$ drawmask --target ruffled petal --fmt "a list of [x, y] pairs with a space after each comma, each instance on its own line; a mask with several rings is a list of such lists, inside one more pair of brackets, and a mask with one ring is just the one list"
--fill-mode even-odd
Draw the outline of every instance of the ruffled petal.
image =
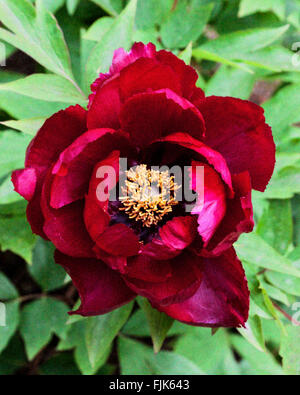
[[193, 241], [197, 233], [197, 222], [195, 217], [189, 216], [182, 217], [175, 217], [171, 220], [166, 223], [159, 231], [159, 235], [163, 243], [172, 249], [177, 250], [182, 250], [189, 246]]
[[[209, 165], [200, 162], [192, 161], [192, 189], [197, 192], [198, 196], [197, 201], [190, 213], [198, 216], [198, 231], [204, 243], [205, 247], [213, 235], [224, 216], [226, 211], [226, 193], [223, 181], [215, 170]], [[200, 173], [197, 171], [198, 165], [204, 171]]]
[[118, 148], [124, 153], [128, 153], [129, 148], [129, 143], [126, 135], [111, 129], [95, 129], [87, 132], [81, 136], [61, 154], [53, 169], [54, 177], [51, 192], [51, 206], [54, 208], [59, 208], [64, 206], [84, 197], [88, 190], [89, 181], [96, 163], [103, 158], [103, 159], [113, 151]]
[[155, 307], [164, 312], [175, 319], [191, 325], [210, 327], [235, 327], [244, 326], [248, 318], [249, 304], [249, 292], [245, 275], [243, 268], [235, 253], [233, 248], [218, 257], [212, 258], [205, 258], [195, 257], [191, 258], [198, 262], [201, 267], [203, 276], [202, 281], [198, 289], [192, 297], [182, 302], [165, 306], [154, 304]]
[[[231, 175], [226, 162], [222, 155], [218, 152], [201, 142], [192, 137], [188, 134], [184, 133], [175, 133], [161, 139], [160, 142], [167, 142], [179, 145], [193, 151], [201, 156], [206, 159], [209, 164], [213, 166], [216, 171], [220, 174], [227, 188], [228, 195], [232, 198], [234, 194], [232, 184]], [[193, 156], [190, 157], [193, 158]]]
[[131, 96], [138, 93], [142, 93], [148, 91], [153, 91], [167, 88], [180, 95], [182, 95], [182, 90], [179, 77], [172, 69], [170, 66], [161, 64], [157, 60], [148, 58], [140, 58], [130, 65], [123, 69], [120, 73], [120, 92], [122, 100], [126, 100]]
[[95, 94], [93, 102], [90, 106], [88, 113], [87, 119], [87, 123], [88, 129], [105, 128], [119, 129], [120, 127], [119, 116], [121, 105], [119, 90], [120, 78], [115, 78], [108, 81], [99, 88]]
[[[84, 218], [87, 229], [93, 240], [96, 241], [100, 235], [108, 225], [110, 221], [110, 216], [108, 213], [108, 196], [111, 190], [115, 187], [119, 177], [119, 165], [120, 151], [113, 151], [109, 156], [95, 166], [90, 182], [88, 195], [86, 195], [85, 202]], [[114, 174], [109, 173], [99, 174], [99, 170], [104, 169], [108, 165], [110, 169], [114, 169]]]
[[101, 73], [91, 86], [92, 93], [89, 97], [89, 109], [91, 106], [95, 98], [96, 93], [107, 80], [119, 75], [120, 71], [125, 67], [131, 64], [140, 58], [151, 58], [155, 56], [156, 51], [155, 44], [149, 43], [146, 45], [140, 42], [134, 44], [130, 52], [128, 53], [122, 48], [117, 49], [114, 53], [112, 64], [108, 73]]
[[103, 314], [107, 313], [129, 302], [136, 296], [126, 285], [119, 274], [110, 269], [108, 266], [99, 260], [93, 259], [86, 259], [72, 258], [57, 251], [55, 253], [55, 261], [63, 267], [67, 271], [71, 278], [79, 293], [81, 301], [81, 307], [77, 310], [69, 314], [79, 314], [83, 316], [89, 316]]
[[94, 244], [87, 231], [83, 220], [84, 200], [79, 200], [60, 209], [54, 209], [49, 205], [51, 184], [53, 177], [50, 168], [43, 187], [41, 201], [41, 207], [44, 218], [44, 224], [43, 229], [47, 237], [51, 240], [58, 250], [67, 255], [74, 257], [78, 257], [82, 258], [95, 256], [93, 249]]
[[243, 100], [227, 97], [220, 97], [212, 96], [207, 98], [200, 104], [199, 108], [204, 118], [207, 131], [206, 134], [205, 143], [221, 153], [225, 158], [228, 164], [230, 171], [234, 174], [249, 171], [251, 178], [252, 187], [260, 191], [264, 191], [269, 181], [274, 169], [275, 161], [275, 146], [272, 135], [271, 128], [266, 124], [262, 108], [251, 102]]
[[214, 255], [219, 255], [232, 246], [232, 245], [242, 233], [247, 233], [252, 231], [254, 226], [253, 217], [253, 211], [251, 199], [251, 183], [248, 171], [234, 176], [233, 177], [233, 185], [235, 192], [235, 197], [232, 199], [228, 199], [226, 203], [227, 207], [225, 215], [213, 236], [204, 250], [201, 251], [201, 255], [209, 256]]
[[30, 201], [33, 197], [35, 192], [37, 179], [36, 172], [34, 168], [27, 168], [25, 169], [19, 170], [15, 170], [12, 174], [12, 175], [11, 179], [14, 186], [14, 190], [27, 200]]
[[[27, 218], [33, 232], [39, 235], [45, 239], [48, 239], [43, 230], [44, 219], [41, 211], [40, 202], [43, 183], [48, 170], [57, 159], [60, 153], [85, 131], [86, 127], [86, 111], [78, 105], [60, 111], [47, 119], [30, 144], [27, 149], [25, 164], [26, 169], [22, 176], [22, 180], [14, 176], [13, 181], [19, 184], [15, 186], [20, 193], [22, 188], [30, 202], [27, 207]], [[31, 173], [31, 183], [25, 188], [30, 188], [25, 192], [23, 184], [24, 177], [29, 175]], [[35, 176], [32, 175], [35, 171]]]
[[[123, 277], [130, 288], [135, 292], [150, 299], [153, 302], [165, 306], [174, 303], [178, 303], [192, 296], [199, 286], [202, 277], [201, 272], [193, 263], [190, 259], [190, 255], [185, 252], [169, 262], [172, 272], [163, 282], [153, 282], [134, 278], [124, 275]], [[166, 261], [161, 261], [160, 264], [164, 265]]]
[[140, 247], [139, 239], [132, 229], [124, 224], [120, 223], [121, 224], [115, 224], [108, 227], [100, 234], [96, 241], [97, 246], [102, 250], [111, 255], [116, 256], [121, 256], [125, 257], [132, 256], [138, 254]]
[[141, 147], [145, 147], [153, 141], [161, 138], [169, 134], [177, 132], [185, 132], [199, 139], [203, 137], [205, 129], [203, 118], [198, 109], [191, 103], [168, 89], [165, 89], [154, 92], [137, 94], [127, 100], [122, 108], [120, 116], [122, 130], [127, 131], [135, 144]]

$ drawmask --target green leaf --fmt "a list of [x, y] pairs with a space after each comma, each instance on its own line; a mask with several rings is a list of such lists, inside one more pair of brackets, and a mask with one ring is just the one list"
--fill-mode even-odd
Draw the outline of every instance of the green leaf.
[[19, 336], [15, 335], [10, 341], [8, 345], [5, 349], [0, 356], [0, 376], [12, 375], [19, 369], [26, 364], [26, 358], [22, 342]]
[[0, 151], [2, 154], [0, 158], [0, 177], [6, 176], [7, 174], [16, 169], [24, 167], [25, 152], [27, 147], [30, 142], [30, 137], [21, 134], [14, 131], [4, 131], [0, 133]]
[[22, 257], [26, 262], [31, 263], [32, 259], [33, 248], [35, 244], [36, 240], [36, 236], [32, 234], [32, 232], [25, 216], [18, 216], [13, 218], [7, 217], [9, 218], [0, 217], [0, 245], [2, 251], [10, 250], [16, 254]]
[[197, 61], [206, 60], [214, 62], [216, 62], [230, 66], [243, 70], [249, 73], [254, 74], [253, 70], [247, 66], [241, 63], [235, 62], [226, 58], [223, 57], [215, 53], [206, 50], [201, 47], [199, 48], [193, 49], [192, 53], [193, 57], [195, 57]]
[[[300, 121], [300, 116], [298, 110], [300, 106], [300, 96], [299, 94], [300, 84], [292, 84], [294, 85], [289, 85], [281, 89], [269, 100], [265, 103], [263, 105], [265, 112], [266, 119], [272, 128], [276, 144], [282, 135], [283, 132], [285, 132], [286, 128], [292, 124]], [[290, 103], [287, 107], [286, 103]], [[284, 111], [282, 110], [284, 107]]]
[[[19, 302], [17, 301], [12, 301], [4, 304], [5, 308], [5, 326], [0, 326], [0, 353], [4, 350], [9, 342], [9, 341], [16, 331], [19, 323]], [[3, 305], [0, 305], [0, 314], [3, 314]]]
[[2, 28], [0, 30], [0, 38], [23, 51], [33, 58], [42, 65], [53, 72], [73, 81], [73, 78], [68, 50], [61, 30], [59, 27], [55, 18], [45, 7], [42, 0], [37, 0], [35, 9], [27, 0], [3, 0], [0, 4], [0, 16], [2, 22], [11, 32]]
[[70, 308], [62, 302], [49, 297], [45, 297], [27, 304], [23, 309], [21, 315], [21, 320], [20, 331], [25, 343], [25, 347], [28, 358], [32, 360], [41, 349], [50, 341], [53, 334], [55, 334], [60, 337], [65, 337], [67, 328], [65, 325], [68, 317], [67, 313]]
[[290, 276], [287, 274], [282, 273], [278, 273], [271, 271], [269, 271], [265, 273], [265, 275], [266, 279], [272, 284], [276, 287], [291, 295], [297, 296], [300, 297], [300, 279]]
[[286, 32], [290, 25], [286, 25], [278, 28], [263, 28], [249, 29], [221, 35], [221, 36], [202, 45], [199, 49], [212, 53], [231, 60], [243, 60], [243, 54], [257, 51], [268, 46], [278, 39]]
[[75, 13], [80, 1], [81, 0], [66, 0], [66, 4], [67, 10], [70, 16], [71, 14], [71, 17]]
[[179, 53], [178, 57], [182, 60], [188, 65], [191, 63], [192, 53], [192, 42], [190, 42], [184, 50]]
[[280, 354], [283, 359], [283, 368], [286, 373], [290, 375], [300, 375], [300, 326], [291, 326], [291, 325], [287, 328], [288, 336], [283, 337], [280, 349]]
[[114, 22], [114, 18], [110, 17], [102, 17], [94, 22], [85, 33], [83, 36], [83, 39], [88, 40], [97, 41], [97, 42], [101, 41], [106, 32], [110, 29]]
[[192, 0], [190, 4], [187, 0], [182, 0], [177, 5], [176, 9], [170, 13], [168, 17], [162, 25], [161, 28], [161, 36], [163, 44], [168, 48], [183, 48], [187, 46], [189, 42], [197, 40], [201, 34], [210, 17], [213, 8], [213, 4], [203, 5], [202, 0]]
[[57, 376], [64, 375], [80, 375], [80, 372], [75, 364], [74, 359], [72, 355], [68, 353], [60, 353], [47, 360], [46, 362], [42, 363], [39, 368], [39, 372], [43, 375], [53, 375]]
[[265, 346], [264, 337], [263, 333], [261, 320], [259, 316], [255, 315], [251, 317], [250, 316], [246, 324], [246, 328], [238, 328], [239, 333], [251, 344], [260, 351], [265, 351]]
[[103, 73], [108, 71], [110, 65], [112, 60], [114, 50], [121, 47], [128, 50], [132, 43], [133, 28], [136, 9], [137, 0], [131, 0], [122, 12], [115, 20], [115, 21], [108, 31], [104, 34], [101, 41], [94, 47], [86, 65], [86, 77], [85, 75], [86, 86], [88, 86], [97, 78], [100, 71]]
[[[47, 10], [53, 13], [54, 13], [64, 5], [65, 1], [66, 0], [42, 0], [44, 5]], [[28, 0], [32, 3], [36, 2], [36, 0]]]
[[203, 374], [203, 372], [191, 361], [184, 357], [173, 352], [163, 351], [155, 355], [150, 347], [131, 339], [130, 339], [123, 336], [118, 338], [118, 351], [121, 368], [121, 375], [152, 375], [157, 374], [174, 375], [178, 374], [183, 375], [190, 375]]
[[0, 84], [0, 91], [9, 91], [31, 97], [37, 99], [48, 101], [57, 102], [57, 101], [70, 104], [80, 104], [84, 106], [87, 104], [85, 99], [74, 86], [71, 82], [58, 75], [46, 74], [38, 74], [36, 73], [25, 78], [2, 84]]
[[254, 74], [251, 74], [242, 70], [230, 67], [223, 65], [219, 69], [210, 79], [206, 87], [205, 92], [207, 96], [213, 95], [222, 96], [228, 96], [235, 97], [243, 99], [249, 99], [251, 93], [254, 86], [255, 80]]
[[1, 124], [10, 128], [18, 130], [27, 134], [31, 136], [35, 136], [35, 135], [44, 123], [46, 119], [47, 118], [30, 118], [32, 119], [15, 120], [11, 120], [0, 122]]
[[155, 354], [159, 352], [161, 348], [169, 330], [173, 324], [174, 320], [165, 314], [160, 312], [152, 307], [146, 298], [138, 298], [138, 302], [140, 306], [143, 310], [147, 318], [148, 323], [150, 330], [152, 340]]
[[285, 15], [285, 6], [286, 8], [285, 0], [263, 0], [265, 1], [257, 0], [241, 0], [238, 16], [240, 17], [244, 17], [257, 12], [262, 12], [273, 11], [280, 19], [284, 19]]
[[56, 289], [64, 285], [64, 281], [66, 276], [64, 269], [60, 266], [55, 263], [53, 256], [55, 248], [51, 243], [44, 240], [39, 237], [34, 249], [33, 254], [32, 265], [29, 266], [28, 269], [33, 278], [34, 278], [44, 291], [51, 291]]
[[127, 320], [131, 312], [133, 307], [133, 303], [130, 303], [118, 309], [104, 315], [99, 316], [90, 318], [87, 324], [85, 336], [88, 353], [90, 362], [92, 367], [96, 366], [98, 361], [102, 359], [104, 355], [110, 347], [113, 340]]
[[236, 249], [238, 257], [243, 261], [249, 262], [259, 267], [272, 270], [283, 273], [300, 278], [300, 270], [296, 269], [291, 263], [288, 259], [281, 255], [258, 235], [254, 233], [241, 235], [240, 239], [235, 244]]
[[232, 343], [237, 352], [247, 361], [257, 374], [264, 375], [283, 375], [283, 372], [280, 366], [276, 361], [274, 357], [268, 352], [261, 352], [259, 351], [240, 336], [232, 335], [231, 338]]
[[92, 0], [94, 3], [98, 5], [109, 14], [113, 16], [115, 16], [119, 14], [122, 9], [122, 0]]
[[136, 23], [137, 29], [144, 30], [142, 31], [161, 25], [161, 24], [167, 15], [170, 11], [172, 7], [174, 0], [148, 0], [146, 1], [142, 0], [138, 0], [137, 4], [136, 17]]
[[175, 344], [174, 351], [196, 364], [201, 370], [207, 374], [218, 374], [220, 366], [222, 363], [229, 349], [226, 333], [224, 330], [220, 329], [212, 336], [210, 328], [192, 328], [188, 327], [185, 334], [178, 339]]
[[122, 329], [122, 334], [138, 337], [150, 337], [150, 330], [146, 317], [142, 309], [137, 309], [131, 316]]
[[0, 300], [5, 301], [3, 300], [8, 300], [17, 298], [18, 297], [18, 293], [15, 287], [5, 275], [1, 272], [0, 273]]
[[285, 254], [288, 248], [292, 241], [293, 229], [292, 215], [291, 206], [291, 202], [288, 200], [271, 200], [269, 203], [268, 209], [266, 210], [258, 223], [256, 231], [263, 239], [281, 254]]

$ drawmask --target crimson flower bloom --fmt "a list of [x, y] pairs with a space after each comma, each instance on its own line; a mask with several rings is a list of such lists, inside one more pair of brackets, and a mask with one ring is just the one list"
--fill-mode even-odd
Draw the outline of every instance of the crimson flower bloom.
[[[205, 96], [202, 90], [196, 87], [197, 73], [169, 51], [156, 51], [154, 44], [136, 43], [128, 54], [122, 48], [116, 51], [108, 74], [101, 74], [93, 84], [87, 111], [79, 106], [73, 106], [55, 114], [46, 121], [28, 147], [24, 169], [15, 171], [11, 177], [16, 191], [28, 200], [27, 216], [33, 232], [56, 245], [55, 261], [67, 270], [79, 292], [82, 304], [76, 313], [86, 316], [106, 313], [132, 300], [137, 294], [148, 298], [154, 307], [174, 318], [189, 324], [212, 327], [233, 327], [244, 325], [248, 317], [249, 293], [244, 271], [232, 245], [242, 232], [249, 232], [253, 229], [251, 189], [264, 190], [272, 174], [275, 160], [275, 148], [270, 127], [265, 122], [262, 108], [250, 102], [229, 97]], [[151, 204], [136, 187], [138, 179], [146, 183], [155, 176], [159, 184], [171, 184], [173, 192], [179, 186], [164, 172], [149, 170], [153, 166], [187, 166], [190, 170], [190, 189], [199, 194], [198, 166], [204, 170], [203, 204], [194, 206], [191, 212], [186, 211], [186, 201], [165, 200], [160, 188], [155, 205]], [[135, 195], [122, 198], [99, 200], [96, 192], [100, 181], [97, 171], [102, 166], [110, 166], [119, 173], [119, 158], [127, 158], [130, 168], [126, 185], [134, 190]], [[120, 180], [116, 179], [107, 185], [108, 191], [115, 190]]]

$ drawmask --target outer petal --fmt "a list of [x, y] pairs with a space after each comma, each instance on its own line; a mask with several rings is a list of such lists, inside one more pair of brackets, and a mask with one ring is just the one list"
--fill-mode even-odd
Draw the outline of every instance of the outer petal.
[[207, 98], [198, 106], [205, 119], [205, 123], [207, 131], [205, 141], [206, 144], [219, 151], [226, 159], [229, 167], [232, 173], [240, 173], [244, 171], [249, 171], [253, 188], [263, 192], [273, 172], [275, 163], [275, 147], [270, 127], [265, 122], [262, 108], [250, 102], [228, 97], [217, 97], [213, 96]]
[[120, 93], [123, 101], [127, 99], [134, 94], [141, 93], [151, 90], [153, 91], [161, 89], [170, 89], [177, 94], [182, 95], [182, 89], [179, 77], [170, 66], [159, 63], [157, 60], [148, 58], [140, 58], [130, 65], [123, 69], [120, 73]]
[[[130, 288], [137, 293], [148, 298], [153, 302], [158, 303], [164, 306], [174, 303], [182, 302], [184, 300], [192, 296], [199, 286], [201, 279], [201, 271], [190, 260], [187, 253], [185, 252], [169, 262], [173, 272], [168, 276], [166, 280], [161, 282], [153, 282], [134, 278], [124, 275], [123, 277]], [[166, 261], [161, 261], [162, 266]]]
[[102, 250], [109, 254], [116, 256], [124, 256], [122, 257], [132, 256], [137, 254], [140, 248], [139, 238], [133, 231], [133, 230], [124, 224], [120, 223], [121, 224], [115, 224], [108, 227], [102, 232], [96, 241], [97, 246]]
[[176, 217], [169, 221], [159, 230], [159, 234], [163, 243], [172, 249], [179, 250], [179, 251], [184, 249], [193, 242], [197, 232], [197, 224], [196, 219], [191, 216], [186, 216], [184, 217]]
[[124, 152], [128, 153], [128, 149], [129, 143], [126, 135], [111, 129], [96, 129], [87, 132], [81, 136], [61, 154], [53, 169], [54, 178], [51, 191], [51, 206], [54, 208], [59, 208], [84, 197], [88, 190], [89, 181], [94, 167], [99, 160], [103, 159], [113, 151], [118, 148]]
[[[192, 164], [192, 189], [198, 193], [198, 202], [192, 210], [191, 213], [197, 215], [198, 219], [198, 231], [201, 236], [205, 247], [213, 235], [224, 216], [226, 211], [226, 194], [224, 184], [217, 172], [209, 165], [193, 161]], [[199, 166], [203, 167], [203, 180], [198, 178], [199, 176], [197, 170], [198, 165]]]
[[249, 292], [244, 271], [240, 262], [236, 256], [234, 249], [232, 248], [219, 257], [213, 258], [201, 258], [191, 257], [191, 259], [197, 260], [203, 271], [203, 279], [196, 293], [188, 299], [182, 302], [164, 306], [154, 304], [155, 307], [172, 317], [180, 321], [193, 325], [211, 327], [234, 327], [243, 326], [247, 320], [249, 307]]
[[71, 258], [57, 251], [55, 252], [55, 262], [63, 266], [70, 276], [79, 293], [82, 303], [79, 309], [69, 314], [79, 314], [85, 316], [104, 314], [119, 307], [133, 299], [135, 295], [125, 284], [120, 275], [112, 270], [105, 264], [99, 260], [93, 259], [85, 259]]
[[249, 173], [245, 172], [238, 175], [233, 176], [233, 184], [235, 192], [235, 198], [227, 200], [227, 209], [224, 217], [213, 236], [204, 250], [202, 250], [201, 255], [219, 255], [232, 246], [232, 245], [238, 238], [240, 234], [250, 232], [253, 230], [254, 223], [253, 220], [253, 211], [251, 199], [251, 185]]
[[30, 201], [33, 197], [35, 192], [37, 179], [36, 172], [34, 168], [26, 168], [28, 169], [17, 170], [12, 173], [12, 181], [16, 192], [23, 196], [26, 200]]
[[120, 116], [121, 124], [122, 129], [130, 133], [133, 142], [139, 146], [144, 147], [153, 141], [161, 138], [169, 134], [177, 132], [185, 132], [199, 139], [203, 137], [205, 129], [203, 119], [201, 114], [194, 105], [183, 98], [177, 95], [169, 89], [164, 89], [154, 92], [137, 94], [127, 100], [122, 108]]
[[[108, 203], [107, 195], [115, 186], [118, 181], [119, 173], [119, 163], [120, 151], [113, 151], [109, 156], [95, 166], [92, 176], [90, 180], [89, 191], [85, 199], [85, 203], [84, 218], [87, 229], [93, 240], [96, 241], [100, 235], [108, 225], [110, 221], [110, 216], [107, 211]], [[114, 169], [114, 175], [108, 173], [106, 178], [101, 178], [97, 171], [105, 166], [110, 166], [111, 169]], [[103, 188], [101, 188], [101, 192], [99, 192], [99, 187], [103, 181]], [[102, 191], [105, 195], [101, 195]]]
[[[30, 201], [27, 207], [27, 217], [33, 232], [46, 239], [47, 238], [43, 231], [43, 223], [44, 221], [40, 206], [40, 200], [43, 182], [49, 168], [58, 157], [61, 152], [86, 130], [86, 111], [81, 107], [77, 105], [58, 112], [48, 119], [46, 121], [28, 147], [26, 156], [25, 165], [26, 168], [35, 169], [36, 175], [36, 183], [34, 193], [30, 198]], [[33, 192], [33, 183], [31, 185], [32, 190]]]
[[[192, 137], [188, 134], [184, 133], [175, 133], [161, 139], [160, 141], [165, 142], [176, 144], [191, 150], [198, 154], [207, 160], [209, 164], [213, 166], [216, 171], [220, 174], [227, 188], [229, 196], [234, 196], [232, 185], [231, 175], [225, 160], [221, 154], [208, 146]], [[195, 157], [195, 155], [191, 155], [191, 158]]]
[[41, 206], [43, 215], [45, 220], [43, 228], [46, 235], [61, 252], [73, 257], [94, 257], [95, 255], [93, 249], [94, 244], [87, 231], [83, 219], [84, 200], [80, 200], [64, 207], [60, 209], [54, 209], [49, 205], [51, 184], [53, 177], [50, 169], [46, 178], [43, 188], [41, 200]]
[[146, 45], [140, 42], [134, 44], [130, 52], [128, 53], [122, 48], [115, 51], [112, 62], [109, 72], [105, 74], [101, 73], [99, 77], [91, 86], [92, 93], [89, 97], [89, 109], [92, 104], [95, 97], [96, 92], [103, 85], [105, 81], [118, 75], [122, 69], [135, 61], [139, 58], [151, 58], [155, 56], [156, 50], [154, 44], [150, 43]]
[[120, 125], [119, 116], [121, 105], [119, 90], [120, 78], [113, 78], [105, 83], [99, 88], [95, 94], [93, 101], [89, 108], [87, 120], [88, 129], [105, 128], [119, 129]]

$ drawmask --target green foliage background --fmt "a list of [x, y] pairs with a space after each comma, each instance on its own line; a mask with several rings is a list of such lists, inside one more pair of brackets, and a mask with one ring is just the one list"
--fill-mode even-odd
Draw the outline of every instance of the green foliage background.
[[[300, 0], [91, 0], [0, 0], [0, 64], [0, 243], [2, 251], [0, 266], [0, 300], [6, 304], [8, 326], [0, 327], [0, 374], [5, 375], [20, 372], [27, 374], [231, 374], [300, 375], [300, 327], [292, 323], [300, 318], [300, 54]], [[67, 312], [73, 306], [76, 294], [63, 270], [53, 263], [53, 246], [32, 235], [25, 218], [25, 203], [13, 190], [10, 181], [10, 171], [23, 166], [26, 147], [44, 120], [53, 113], [74, 103], [86, 106], [89, 85], [100, 71], [107, 72], [114, 50], [121, 46], [128, 50], [134, 41], [153, 42], [160, 48], [167, 48], [195, 67], [199, 73], [199, 85], [209, 95], [231, 96], [253, 100], [263, 105], [277, 145], [277, 163], [273, 178], [264, 194], [257, 192], [253, 194], [256, 227], [252, 234], [243, 235], [235, 245], [246, 271], [251, 291], [251, 308], [247, 329], [219, 330], [213, 335], [209, 329], [185, 326], [153, 310], [146, 300], [142, 299], [103, 316], [88, 318], [68, 317]], [[20, 51], [29, 56], [20, 56]]]

